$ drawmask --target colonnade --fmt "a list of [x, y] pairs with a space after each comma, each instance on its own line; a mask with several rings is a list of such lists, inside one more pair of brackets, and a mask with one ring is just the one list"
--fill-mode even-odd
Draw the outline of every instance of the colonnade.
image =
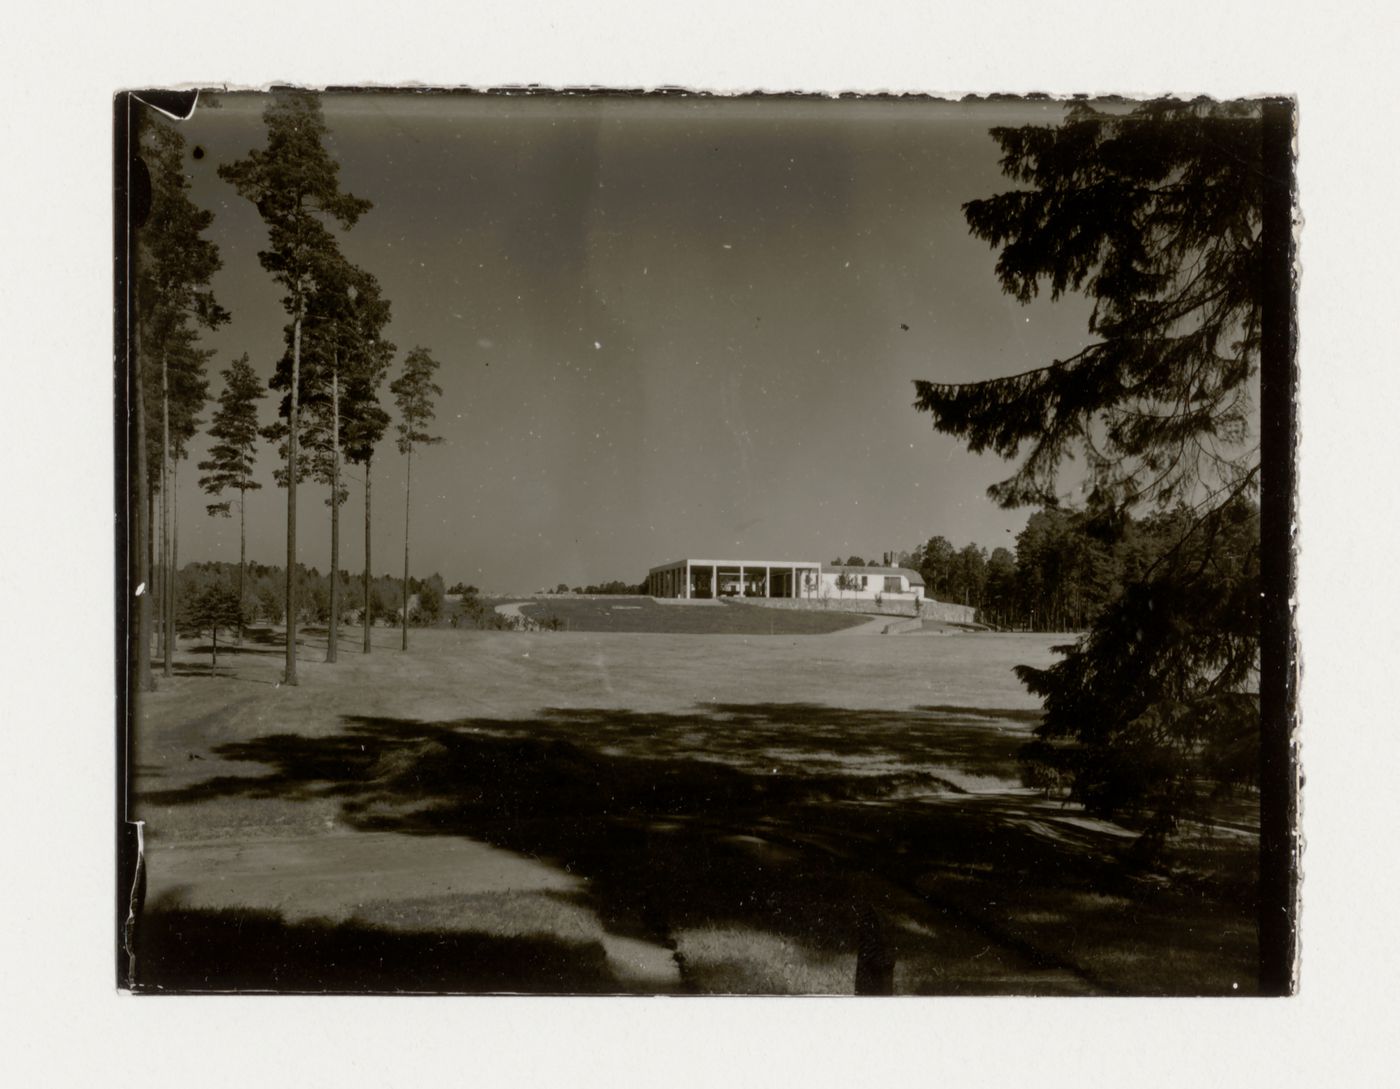
[[820, 565], [814, 563], [687, 560], [653, 570], [649, 573], [648, 588], [652, 596], [679, 598], [731, 596], [797, 598], [803, 596], [804, 580], [810, 579], [814, 590], [820, 580]]

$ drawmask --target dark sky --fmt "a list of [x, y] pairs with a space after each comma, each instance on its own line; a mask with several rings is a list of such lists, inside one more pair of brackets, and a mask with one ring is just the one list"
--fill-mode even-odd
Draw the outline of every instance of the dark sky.
[[[962, 381], [1018, 372], [1082, 345], [1087, 309], [1080, 300], [1022, 306], [1002, 295], [993, 276], [994, 252], [968, 235], [960, 204], [1004, 188], [990, 126], [1059, 120], [1059, 104], [589, 98], [521, 98], [366, 94], [325, 97], [324, 110], [344, 186], [375, 206], [342, 241], [347, 255], [377, 276], [394, 308], [388, 335], [403, 354], [421, 344], [442, 362], [436, 445], [414, 459], [413, 569], [502, 591], [643, 577], [648, 567], [686, 555], [821, 560], [909, 548], [933, 535], [1009, 547], [1027, 512], [1000, 512], [983, 493], [1010, 468], [937, 434], [912, 407], [914, 378]], [[210, 337], [216, 372], [245, 350], [265, 375], [281, 352], [281, 294], [256, 261], [267, 235], [253, 208], [215, 175], [217, 166], [262, 144], [262, 95], [228, 95], [184, 124], [195, 200], [217, 212], [212, 232], [225, 261], [214, 288], [234, 319]], [[403, 461], [387, 439], [375, 464], [375, 570], [383, 573], [403, 564]], [[206, 518], [189, 462], [181, 469], [181, 560], [237, 557], [237, 521]], [[249, 501], [249, 557], [274, 564], [285, 560], [285, 495], [271, 485], [272, 449], [264, 446], [259, 470], [267, 486]], [[322, 487], [300, 491], [299, 559], [326, 570], [330, 535]], [[342, 566], [362, 565], [362, 498], [357, 480], [343, 515]]]

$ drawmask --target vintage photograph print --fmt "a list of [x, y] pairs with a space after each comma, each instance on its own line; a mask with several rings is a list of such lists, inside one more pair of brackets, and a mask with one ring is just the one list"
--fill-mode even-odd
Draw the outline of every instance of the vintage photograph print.
[[116, 962], [119, 985], [138, 992], [779, 995], [1281, 995], [1294, 989], [1297, 883], [1291, 591], [1295, 380], [1293, 102], [1284, 100], [842, 97], [277, 89], [255, 92], [124, 92], [115, 99], [118, 709]]

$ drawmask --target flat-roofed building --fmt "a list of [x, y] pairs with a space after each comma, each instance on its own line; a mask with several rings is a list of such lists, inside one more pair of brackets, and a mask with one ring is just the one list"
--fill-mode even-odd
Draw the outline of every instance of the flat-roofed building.
[[756, 597], [761, 598], [789, 598], [816, 597], [821, 591], [822, 565], [816, 561], [686, 558], [651, 568], [648, 575], [647, 592], [654, 597], [685, 598]]
[[648, 575], [647, 592], [654, 597], [691, 599], [736, 598], [790, 599], [916, 602], [924, 599], [925, 583], [918, 572], [901, 567], [828, 565], [812, 561], [745, 559], [686, 558], [651, 568]]

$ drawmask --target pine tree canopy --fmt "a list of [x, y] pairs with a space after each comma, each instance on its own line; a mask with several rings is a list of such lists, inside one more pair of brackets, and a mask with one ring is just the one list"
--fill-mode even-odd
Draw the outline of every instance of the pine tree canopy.
[[[998, 249], [996, 273], [1004, 292], [1026, 303], [1047, 286], [1052, 299], [1079, 292], [1092, 303], [1087, 342], [1077, 353], [1021, 374], [968, 385], [916, 382], [916, 409], [931, 413], [935, 429], [962, 439], [970, 450], [1020, 460], [1013, 475], [988, 491], [1001, 506], [1057, 505], [1066, 461], [1082, 454], [1087, 512], [1073, 516], [1090, 533], [1067, 536], [1049, 510], [1034, 516], [1018, 541], [1018, 559], [1050, 581], [1035, 593], [1061, 601], [1061, 615], [1091, 607], [1092, 625], [1053, 667], [1017, 669], [1028, 689], [1044, 698], [1045, 717], [1022, 755], [1030, 776], [1048, 766], [1070, 783], [1070, 796], [1101, 816], [1144, 813], [1146, 838], [1159, 843], [1183, 814], [1198, 812], [1224, 789], [1254, 782], [1258, 770], [1260, 606], [1259, 448], [1250, 435], [1265, 291], [1263, 105], [1166, 100], [1108, 111], [1076, 103], [1061, 125], [992, 129], [1004, 172], [1018, 187], [963, 206], [972, 233]], [[1099, 583], [1096, 539], [1115, 543], [1126, 559], [1121, 583]], [[1127, 512], [1146, 503], [1163, 512], [1133, 529]], [[1139, 564], [1125, 532], [1145, 533]]]
[[148, 111], [141, 114], [140, 147], [151, 178], [151, 210], [138, 236], [133, 292], [140, 332], [140, 367], [147, 425], [145, 458], [148, 483], [158, 490], [163, 458], [163, 413], [168, 409], [172, 457], [182, 458], [200, 423], [198, 416], [207, 398], [206, 364], [213, 352], [198, 348], [200, 327], [212, 329], [229, 320], [229, 314], [217, 302], [208, 283], [222, 265], [216, 244], [202, 236], [213, 222], [213, 214], [192, 203], [184, 164], [185, 139], [168, 123]]
[[437, 443], [443, 440], [429, 434], [426, 429], [435, 414], [434, 407], [435, 399], [441, 395], [442, 389], [432, 380], [439, 366], [426, 348], [415, 347], [405, 359], [403, 372], [390, 386], [400, 413], [400, 420], [397, 426], [398, 438], [397, 442], [400, 452], [406, 454], [416, 445]]
[[936, 429], [1009, 459], [1026, 452], [1014, 476], [988, 490], [1003, 507], [1056, 502], [1062, 461], [1082, 452], [1092, 500], [1127, 505], [1151, 498], [1166, 504], [1204, 487], [1234, 491], [1253, 484], [1258, 458], [1245, 448], [1260, 338], [1262, 278], [1262, 124], [1259, 104], [1167, 101], [1112, 114], [1076, 103], [1062, 125], [993, 129], [1004, 173], [1021, 187], [963, 205], [971, 232], [1000, 250], [995, 271], [1005, 292], [1026, 303], [1048, 285], [1053, 300], [1074, 291], [1091, 299], [1090, 342], [1072, 356], [1014, 376], [967, 385], [917, 381], [915, 408], [932, 413]]
[[184, 165], [185, 140], [170, 124], [148, 112], [142, 115], [140, 147], [151, 179], [151, 210], [139, 236], [135, 285], [137, 307], [143, 323], [142, 340], [152, 339], [157, 348], [166, 336], [175, 335], [187, 316], [208, 329], [228, 321], [229, 314], [216, 302], [208, 283], [222, 265], [216, 244], [202, 236], [213, 222], [213, 213], [195, 206], [189, 195], [190, 184]]
[[[313, 289], [306, 294], [298, 398], [302, 412], [299, 445], [308, 456], [299, 463], [299, 481], [311, 475], [329, 485], [333, 422], [332, 373], [338, 385], [339, 436], [342, 454], [347, 460], [363, 463], [386, 431], [390, 419], [378, 402], [378, 394], [396, 349], [382, 334], [391, 317], [391, 307], [376, 278], [335, 251], [314, 257]], [[284, 330], [285, 348], [268, 385], [281, 393], [278, 418], [262, 432], [271, 441], [285, 444], [290, 403], [293, 328], [289, 323]], [[285, 486], [284, 469], [278, 479]]]
[[[250, 364], [248, 354], [244, 354], [223, 372], [225, 386], [208, 432], [214, 441], [207, 460], [201, 461], [197, 467], [206, 473], [198, 482], [208, 495], [221, 495], [227, 487], [241, 491], [257, 489], [262, 485], [253, 478], [257, 442], [259, 437], [257, 402], [267, 394]], [[209, 513], [228, 515], [229, 502], [209, 504]]]
[[191, 633], [215, 632], [219, 629], [234, 629], [248, 618], [235, 588], [222, 581], [216, 581], [181, 599], [179, 617], [180, 630]]
[[332, 220], [348, 230], [373, 203], [341, 191], [338, 178], [339, 165], [325, 149], [326, 129], [318, 93], [293, 90], [275, 92], [263, 115], [268, 140], [265, 148], [250, 150], [245, 158], [219, 166], [219, 175], [255, 205], [268, 228], [269, 248], [258, 254], [263, 267], [289, 291], [283, 301], [289, 313], [298, 314], [307, 291], [311, 289], [318, 256], [335, 252], [337, 241], [325, 221]]

